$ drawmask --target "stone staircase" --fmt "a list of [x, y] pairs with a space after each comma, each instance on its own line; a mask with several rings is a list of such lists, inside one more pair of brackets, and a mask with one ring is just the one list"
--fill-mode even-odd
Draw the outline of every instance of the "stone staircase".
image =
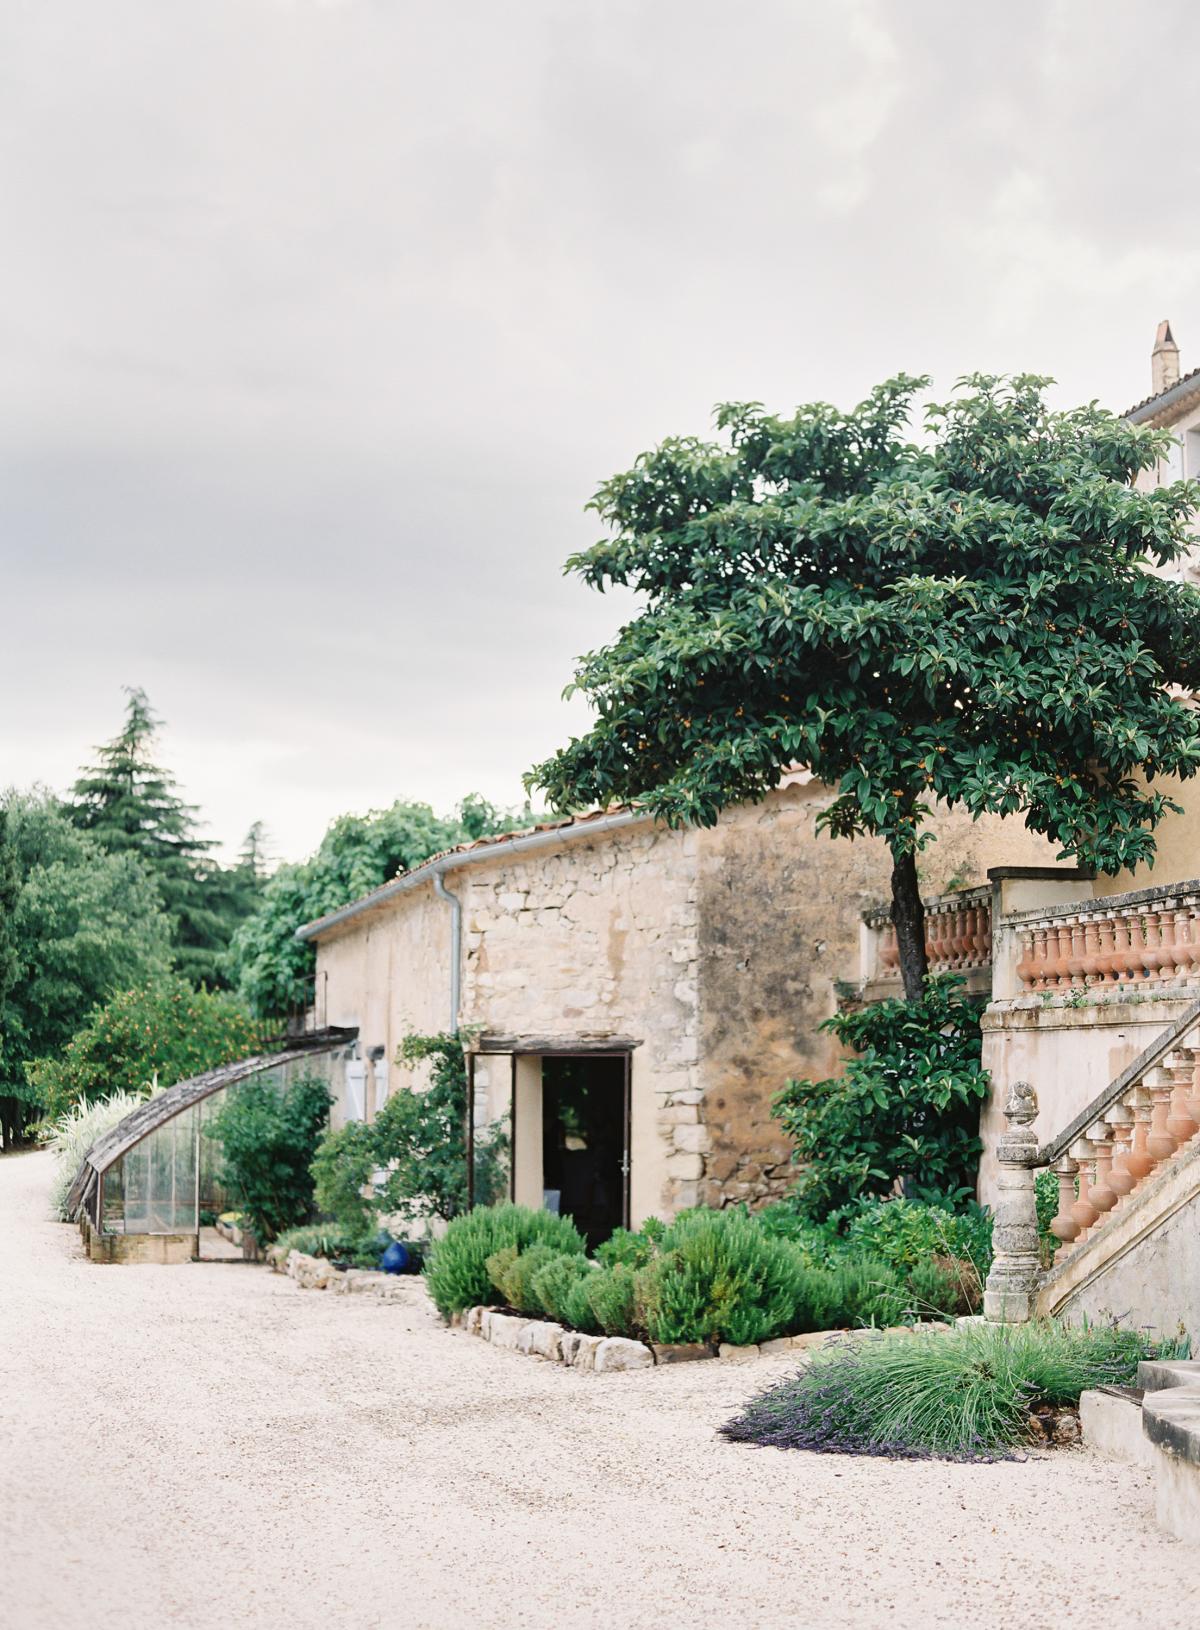
[[[1054, 1138], [1039, 1146], [1030, 1128], [1037, 1114], [1036, 1095], [1026, 1083], [1015, 1083], [1003, 1108], [1007, 1127], [997, 1147], [1000, 1172], [995, 1231], [995, 1259], [985, 1292], [985, 1314], [991, 1319], [1020, 1321], [1036, 1314], [1113, 1315], [1168, 1335], [1181, 1324], [1200, 1342], [1200, 1003], [1197, 999]], [[1043, 1271], [1039, 1255], [1035, 1198], [1035, 1173], [1052, 1168], [1058, 1183], [1058, 1208], [1050, 1229], [1060, 1242], [1052, 1268]]]

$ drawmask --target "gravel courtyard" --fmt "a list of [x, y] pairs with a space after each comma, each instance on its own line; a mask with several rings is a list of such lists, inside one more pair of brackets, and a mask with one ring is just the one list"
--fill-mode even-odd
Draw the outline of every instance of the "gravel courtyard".
[[446, 1331], [424, 1307], [300, 1291], [290, 1280], [242, 1264], [97, 1268], [80, 1257], [75, 1230], [45, 1220], [48, 1156], [0, 1158], [0, 1622], [9, 1630], [155, 1630], [159, 1626], [348, 1630], [520, 1626], [525, 1630], [658, 1626], [965, 1626], [1022, 1630], [1117, 1623], [1124, 1629], [1200, 1622], [1200, 1556], [1155, 1529], [1148, 1475], [1073, 1452], [997, 1466], [899, 1464], [731, 1447], [713, 1429], [789, 1361], [698, 1365], [612, 1376], [577, 1375]]

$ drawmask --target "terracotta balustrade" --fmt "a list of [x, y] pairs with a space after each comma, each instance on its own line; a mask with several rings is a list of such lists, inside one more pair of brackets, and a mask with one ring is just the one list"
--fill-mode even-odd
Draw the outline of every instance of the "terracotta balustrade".
[[1024, 921], [1019, 930], [1020, 950], [1015, 969], [1022, 991], [1052, 993], [1095, 989], [1103, 994], [1133, 987], [1144, 989], [1200, 986], [1200, 889], [1190, 886], [1176, 895], [1129, 902], [1128, 897], [1085, 903]]
[[1193, 1019], [1190, 1034], [1195, 1045], [1175, 1047], [1138, 1077], [1134, 1078], [1052, 1165], [1058, 1182], [1058, 1210], [1049, 1227], [1060, 1243], [1055, 1260], [1059, 1260], [1097, 1234], [1113, 1216], [1129, 1205], [1143, 1183], [1196, 1146], [1200, 1136], [1200, 1039]]
[[[956, 972], [966, 973], [991, 967], [991, 888], [980, 888], [959, 894], [937, 897], [926, 902], [925, 933], [929, 971], [933, 973]], [[899, 978], [899, 953], [895, 929], [887, 912], [878, 909], [864, 918], [868, 928], [877, 938], [874, 962], [875, 977], [882, 980]]]

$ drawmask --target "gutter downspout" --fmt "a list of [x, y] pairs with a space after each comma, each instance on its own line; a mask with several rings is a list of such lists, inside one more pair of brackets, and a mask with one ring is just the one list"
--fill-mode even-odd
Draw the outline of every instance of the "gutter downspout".
[[448, 1029], [451, 1035], [458, 1035], [461, 992], [461, 960], [462, 914], [460, 898], [446, 887], [441, 870], [433, 872], [435, 893], [451, 906], [450, 997], [450, 1021]]

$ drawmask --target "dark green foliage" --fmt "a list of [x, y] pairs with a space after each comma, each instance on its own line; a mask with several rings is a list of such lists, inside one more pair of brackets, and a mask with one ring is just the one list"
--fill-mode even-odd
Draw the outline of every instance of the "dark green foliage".
[[286, 1230], [277, 1236], [273, 1246], [284, 1255], [293, 1249], [305, 1254], [351, 1264], [355, 1267], [377, 1269], [382, 1248], [373, 1225], [364, 1230], [347, 1229], [336, 1223], [301, 1224]]
[[314, 1202], [318, 1211], [338, 1228], [351, 1236], [365, 1234], [374, 1228], [375, 1209], [366, 1192], [378, 1163], [375, 1123], [352, 1121], [335, 1130], [326, 1130], [312, 1160], [311, 1171], [314, 1182]]
[[1133, 1383], [1139, 1361], [1151, 1352], [1151, 1343], [1139, 1333], [1108, 1328], [1072, 1328], [1047, 1321], [1018, 1326], [969, 1325], [944, 1334], [884, 1335], [817, 1350], [804, 1370], [752, 1400], [742, 1415], [722, 1429], [731, 1440], [836, 1453], [973, 1459], [1007, 1453], [1029, 1438], [1029, 1409], [1039, 1403], [1061, 1406], [1077, 1404], [1081, 1391], [1101, 1385]]
[[861, 1254], [838, 1254], [822, 1265], [807, 1265], [804, 1270], [795, 1307], [785, 1329], [791, 1334], [865, 1327], [886, 1327], [901, 1322], [913, 1302], [902, 1277], [881, 1259]]
[[463, 799], [454, 815], [439, 818], [427, 804], [398, 801], [390, 808], [363, 816], [343, 815], [331, 823], [317, 852], [306, 862], [280, 866], [264, 885], [256, 909], [235, 935], [232, 952], [238, 987], [255, 1012], [265, 1015], [284, 1015], [301, 998], [316, 961], [312, 945], [295, 939], [295, 929], [357, 898], [430, 857], [457, 844], [534, 819], [530, 811], [500, 811], [474, 793]]
[[154, 879], [172, 926], [172, 950], [176, 969], [193, 984], [226, 984], [226, 954], [233, 931], [252, 905], [257, 881], [237, 868], [223, 869], [210, 855], [213, 843], [198, 836], [197, 810], [179, 797], [173, 776], [154, 761], [153, 752], [159, 724], [143, 689], [127, 686], [126, 720], [116, 738], [97, 750], [98, 763], [82, 771], [73, 788], [69, 812], [72, 820], [112, 855], [137, 857]]
[[303, 1076], [284, 1087], [268, 1077], [256, 1077], [230, 1091], [223, 1106], [203, 1130], [222, 1146], [221, 1181], [232, 1193], [257, 1242], [264, 1246], [285, 1230], [309, 1220], [313, 1206], [312, 1161], [333, 1100], [323, 1080]]
[[969, 1260], [948, 1256], [931, 1256], [915, 1262], [907, 1279], [912, 1312], [921, 1319], [941, 1317], [948, 1319], [977, 1312], [982, 1302], [982, 1282], [973, 1264]]
[[432, 1246], [423, 1269], [431, 1297], [444, 1318], [475, 1305], [498, 1305], [501, 1296], [487, 1273], [487, 1259], [507, 1245], [523, 1250], [535, 1244], [546, 1244], [565, 1254], [584, 1255], [584, 1241], [570, 1220], [548, 1212], [506, 1203], [498, 1206], [477, 1208], [452, 1219], [443, 1237]]
[[536, 1288], [536, 1282], [541, 1270], [570, 1254], [544, 1243], [536, 1243], [523, 1249], [510, 1245], [495, 1252], [487, 1259], [486, 1268], [492, 1284], [501, 1294], [506, 1304], [517, 1312], [535, 1315], [548, 1311], [542, 1302]]
[[882, 384], [850, 415], [817, 402], [784, 419], [742, 402], [718, 409], [722, 443], [673, 438], [600, 487], [592, 505], [612, 535], [568, 563], [592, 587], [631, 587], [641, 607], [610, 645], [583, 659], [573, 685], [595, 708], [595, 725], [530, 774], [558, 809], [636, 800], [670, 823], [713, 824], [727, 805], [760, 799], [798, 762], [837, 792], [820, 820], [832, 835], [879, 834], [890, 847], [905, 994], [916, 1000], [925, 963], [915, 860], [934, 801], [979, 814], [1019, 814], [1081, 863], [1111, 874], [1153, 858], [1155, 827], [1173, 803], [1153, 785], [1161, 776], [1192, 776], [1200, 762], [1200, 721], [1173, 687], [1190, 691], [1200, 678], [1200, 591], [1144, 568], [1177, 560], [1188, 548], [1197, 488], [1188, 482], [1140, 492], [1131, 482], [1166, 453], [1171, 433], [1133, 425], [1094, 406], [1052, 412], [1039, 377], [968, 377], [953, 402], [927, 410], [928, 437], [911, 442], [911, 401], [927, 381], [901, 376]]
[[574, 1253], [565, 1255], [556, 1253], [549, 1261], [543, 1264], [533, 1276], [531, 1286], [533, 1298], [550, 1318], [565, 1325], [591, 1330], [590, 1307], [588, 1311], [589, 1323], [585, 1326], [576, 1325], [571, 1314], [579, 1309], [573, 1298], [576, 1287], [580, 1287], [586, 1301], [586, 1282], [594, 1272], [585, 1257]]
[[617, 1262], [611, 1266], [603, 1267], [591, 1272], [585, 1282], [587, 1299], [595, 1323], [606, 1336], [632, 1336], [638, 1333], [639, 1320], [636, 1311], [636, 1297], [637, 1277], [633, 1268], [624, 1262]]
[[590, 1299], [590, 1280], [593, 1269], [586, 1276], [580, 1275], [574, 1284], [569, 1287], [563, 1304], [565, 1317], [563, 1321], [571, 1328], [587, 1334], [599, 1334], [600, 1330]]
[[[462, 1039], [453, 1035], [407, 1036], [401, 1046], [396, 1062], [410, 1069], [423, 1061], [431, 1062], [428, 1085], [420, 1092], [401, 1087], [386, 1100], [373, 1124], [378, 1165], [389, 1173], [378, 1194], [379, 1210], [409, 1218], [435, 1216], [448, 1220], [465, 1210], [467, 1199], [466, 1104], [467, 1078]], [[491, 1128], [486, 1142], [477, 1138], [475, 1152], [476, 1203], [486, 1205], [503, 1189], [502, 1163], [508, 1147], [502, 1128]]]
[[75, 829], [50, 794], [7, 792], [2, 800], [7, 818], [8, 866], [15, 866], [18, 884], [14, 902], [9, 883], [8, 938], [15, 962], [0, 1013], [0, 1093], [20, 1121], [40, 1103], [27, 1070], [38, 1058], [58, 1055], [94, 1007], [116, 992], [168, 973], [170, 925], [162, 911], [156, 887], [143, 864], [133, 856], [109, 855], [87, 835]]
[[1035, 1191], [1039, 1244], [1043, 1265], [1048, 1266], [1053, 1262], [1054, 1254], [1061, 1243], [1050, 1231], [1050, 1225], [1058, 1210], [1059, 1194], [1057, 1176], [1051, 1168], [1038, 1171], [1035, 1178]]
[[979, 1277], [985, 1277], [991, 1262], [992, 1215], [972, 1200], [955, 1212], [948, 1207], [900, 1198], [885, 1199], [861, 1199], [828, 1219], [847, 1249], [870, 1253], [903, 1272], [910, 1272], [922, 1261], [946, 1256], [971, 1262]]
[[[419, 1091], [402, 1086], [387, 1099], [371, 1123], [354, 1123], [325, 1135], [314, 1163], [318, 1208], [347, 1227], [357, 1227], [365, 1216], [450, 1219], [465, 1210], [467, 1198], [465, 1121], [467, 1084], [462, 1039], [447, 1034], [406, 1037], [396, 1062], [411, 1068], [427, 1060], [431, 1065], [427, 1086]], [[492, 1128], [486, 1141], [476, 1139], [476, 1197], [484, 1203], [503, 1188], [502, 1164], [508, 1142], [501, 1128]], [[377, 1170], [386, 1174], [377, 1182], [372, 1181]]]
[[[15, 848], [8, 840], [8, 812], [0, 804], [0, 1062], [4, 1058], [6, 1012], [8, 993], [15, 983], [20, 967], [17, 943], [15, 916], [21, 887], [21, 881]], [[15, 1095], [4, 1091], [4, 1083], [0, 1077], [0, 1143], [6, 1150], [11, 1149], [24, 1129], [25, 1106]]]
[[266, 1043], [262, 1027], [231, 993], [195, 990], [180, 978], [164, 977], [151, 984], [118, 993], [102, 1006], [95, 1008], [61, 1053], [35, 1062], [29, 1069], [29, 1081], [48, 1117], [55, 1117], [73, 1105], [109, 1096], [115, 1090], [135, 1092], [148, 1090], [155, 1079], [162, 1087], [263, 1050]]
[[638, 1275], [639, 1313], [651, 1340], [661, 1343], [677, 1343], [726, 1341], [739, 1345], [756, 1343], [787, 1328], [801, 1297], [805, 1270], [800, 1256], [788, 1242], [768, 1236], [753, 1219], [741, 1213], [698, 1210], [683, 1213], [665, 1230], [657, 1257]]
[[773, 1111], [795, 1144], [793, 1159], [799, 1169], [792, 1203], [803, 1217], [816, 1222], [861, 1196], [886, 1194], [898, 1180], [917, 1193], [922, 1190], [954, 1195], [973, 1189], [979, 1152], [978, 1120], [988, 1078], [982, 1067], [978, 1009], [957, 993], [960, 982], [951, 975], [928, 979], [920, 1001], [883, 1001], [854, 1012], [838, 1013], [823, 1026], [856, 1051], [840, 1076], [821, 1081], [793, 1081], [777, 1096]]
[[653, 1257], [667, 1227], [659, 1218], [648, 1218], [640, 1230], [632, 1231], [620, 1227], [614, 1230], [611, 1236], [597, 1247], [595, 1254], [598, 1261], [607, 1268], [621, 1263], [633, 1268], [645, 1266]]

